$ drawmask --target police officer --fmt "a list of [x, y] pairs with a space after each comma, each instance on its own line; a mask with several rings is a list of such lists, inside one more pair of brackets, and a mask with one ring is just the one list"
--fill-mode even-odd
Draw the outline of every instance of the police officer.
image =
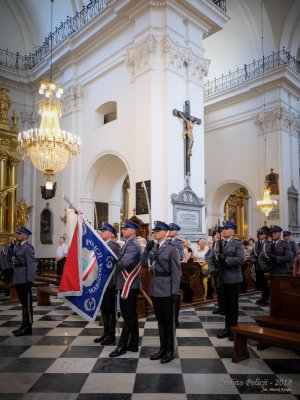
[[[169, 237], [171, 238], [171, 242], [176, 245], [178, 249], [180, 257], [180, 262], [182, 263], [183, 262], [185, 257], [184, 250], [184, 244], [183, 240], [179, 237], [180, 226], [172, 222], [172, 223], [169, 224]], [[180, 297], [178, 297], [178, 302], [175, 306], [175, 325], [177, 329], [179, 326], [179, 321], [180, 301]]]
[[[103, 319], [104, 327], [104, 331], [102, 336], [94, 339], [94, 343], [101, 343], [101, 345], [108, 345], [115, 344], [116, 311], [115, 302], [116, 304], [116, 274], [114, 274], [109, 283], [105, 291], [101, 305], [101, 314]], [[104, 222], [99, 230], [101, 237], [111, 249], [119, 259], [121, 255], [121, 249], [120, 245], [112, 240], [117, 234], [115, 229], [112, 225], [107, 222]]]
[[245, 253], [242, 242], [238, 239], [234, 237], [236, 226], [232, 221], [227, 221], [223, 223], [222, 230], [222, 237], [224, 238], [219, 241], [218, 247], [212, 249], [212, 256], [216, 256], [216, 262], [220, 267], [220, 279], [222, 283], [223, 291], [223, 302], [225, 318], [225, 328], [217, 333], [217, 338], [222, 338], [229, 337], [229, 340], [233, 340], [233, 336], [230, 327], [237, 325], [239, 308], [238, 305], [240, 286], [243, 280], [241, 267], [245, 262]]
[[282, 228], [273, 224], [270, 228], [271, 241], [265, 242], [263, 246], [262, 250], [259, 256], [259, 264], [261, 265], [264, 272], [269, 272], [273, 275], [290, 275], [290, 267], [292, 259], [292, 252], [289, 245], [285, 240], [281, 240], [281, 236]]
[[[0, 253], [0, 267], [3, 271], [3, 278], [4, 282], [12, 283], [13, 271], [13, 264], [12, 260], [14, 249], [14, 239], [11, 235], [8, 239], [8, 244], [4, 245]], [[9, 291], [10, 290], [6, 291], [6, 295], [9, 295]]]
[[152, 274], [149, 292], [152, 297], [154, 312], [158, 322], [160, 341], [160, 348], [158, 352], [150, 356], [150, 360], [161, 360], [162, 365], [171, 361], [174, 359], [174, 335], [175, 329], [173, 320], [174, 318], [174, 304], [178, 304], [179, 300], [179, 293], [181, 274], [181, 269], [179, 251], [175, 244], [170, 241], [166, 240], [167, 234], [169, 227], [167, 224], [161, 221], [156, 221], [153, 228], [154, 234], [154, 239], [158, 242], [155, 245], [153, 240], [148, 242], [141, 258], [141, 263], [144, 268], [150, 266], [150, 271]]
[[121, 251], [120, 260], [116, 263], [117, 277], [116, 288], [118, 291], [122, 291], [120, 298], [120, 306], [122, 315], [124, 322], [122, 332], [116, 349], [108, 355], [111, 357], [117, 357], [128, 352], [126, 351], [138, 352], [139, 336], [137, 309], [137, 299], [140, 286], [140, 277], [139, 273], [140, 265], [141, 248], [136, 236], [139, 226], [130, 220], [125, 220], [125, 224], [122, 228], [122, 234], [126, 242]]
[[256, 280], [257, 288], [261, 290], [261, 298], [256, 301], [257, 304], [262, 305], [269, 305], [269, 288], [267, 280], [263, 271], [262, 267], [259, 262], [259, 256], [263, 247], [264, 243], [268, 240], [268, 236], [269, 232], [268, 233], [267, 227], [261, 227], [257, 233], [258, 239], [255, 243], [250, 254], [251, 261], [252, 261], [255, 267]]
[[31, 335], [32, 333], [33, 312], [32, 301], [32, 287], [36, 274], [37, 266], [35, 258], [35, 251], [32, 245], [28, 242], [28, 238], [31, 234], [30, 230], [22, 226], [17, 230], [17, 239], [19, 243], [14, 250], [13, 262], [14, 266], [13, 283], [15, 286], [22, 308], [22, 322], [21, 327], [11, 332], [16, 336]]
[[295, 258], [296, 258], [297, 248], [295, 241], [292, 239], [291, 232], [286, 230], [287, 231], [283, 231], [283, 240], [285, 240], [289, 245], [292, 252], [292, 261], [290, 264], [290, 269], [292, 269]]
[[179, 236], [180, 226], [174, 223], [170, 223], [169, 226], [169, 237], [171, 238], [171, 242], [176, 245], [176, 246], [178, 249], [180, 257], [180, 261], [183, 262], [184, 258], [184, 247], [183, 240], [179, 238]]
[[219, 244], [221, 237], [222, 227], [219, 226], [214, 228], [213, 235], [213, 242], [211, 247], [208, 251], [205, 256], [206, 261], [209, 267], [209, 271], [213, 277], [216, 290], [217, 294], [217, 306], [213, 309], [213, 314], [219, 314], [224, 315], [223, 296], [223, 290], [221, 273], [219, 265], [216, 261], [215, 255], [212, 255], [212, 249], [214, 248], [216, 253], [218, 252]]

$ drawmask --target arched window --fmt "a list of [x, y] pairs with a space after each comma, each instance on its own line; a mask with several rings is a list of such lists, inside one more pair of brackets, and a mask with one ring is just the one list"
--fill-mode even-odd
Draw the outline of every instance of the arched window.
[[97, 118], [97, 122], [96, 127], [99, 127], [103, 125], [111, 122], [117, 119], [117, 102], [113, 101], [110, 101], [103, 104], [96, 110]]
[[40, 222], [40, 240], [42, 244], [53, 244], [53, 214], [50, 208], [50, 206], [48, 202], [47, 201], [46, 206], [41, 213]]

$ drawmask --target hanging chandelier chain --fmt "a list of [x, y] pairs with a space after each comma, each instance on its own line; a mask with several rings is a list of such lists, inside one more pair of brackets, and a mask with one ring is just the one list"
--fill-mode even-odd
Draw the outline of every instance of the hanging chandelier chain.
[[[267, 174], [267, 144], [266, 125], [265, 116], [266, 112], [265, 89], [265, 68], [264, 45], [264, 34], [263, 11], [263, 0], [260, 1], [261, 21], [261, 40], [262, 62], [262, 79], [263, 101], [263, 131], [264, 137], [263, 135], [264, 141], [264, 169]], [[257, 205], [260, 209], [267, 217], [269, 214], [277, 204], [277, 201], [270, 198], [271, 191], [266, 180], [264, 182], [263, 199], [258, 201], [257, 200]]]
[[50, 35], [50, 81], [52, 81], [53, 74], [52, 73], [53, 55], [53, 10], [54, 0], [50, 0], [51, 2], [51, 25], [50, 30], [51, 28]]
[[263, 86], [262, 84], [263, 96], [263, 120], [264, 140], [264, 169], [267, 174], [267, 142], [265, 116], [266, 111], [265, 96], [265, 81], [264, 77], [265, 69], [264, 45], [264, 33], [263, 12], [263, 1], [261, 0], [260, 7], [261, 5], [261, 41], [262, 61], [262, 78]]
[[19, 133], [18, 139], [20, 151], [24, 157], [29, 156], [35, 168], [43, 172], [46, 177], [46, 187], [49, 188], [53, 185], [52, 178], [54, 174], [63, 170], [66, 166], [71, 158], [76, 157], [80, 151], [80, 138], [65, 131], [60, 128], [60, 119], [62, 107], [62, 102], [58, 100], [63, 93], [63, 89], [61, 85], [57, 85], [53, 79], [52, 63], [53, 25], [53, 6], [54, 0], [51, 0], [51, 16], [50, 65], [50, 80], [44, 78], [41, 82], [39, 90], [39, 94], [45, 97], [38, 102], [38, 109], [41, 119], [39, 128], [31, 129]]

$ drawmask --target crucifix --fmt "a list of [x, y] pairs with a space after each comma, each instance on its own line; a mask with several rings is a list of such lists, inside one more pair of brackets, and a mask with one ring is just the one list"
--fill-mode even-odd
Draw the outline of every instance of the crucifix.
[[190, 101], [186, 99], [184, 106], [184, 111], [182, 112], [176, 109], [173, 110], [173, 115], [182, 119], [184, 124], [184, 128], [182, 136], [185, 141], [185, 176], [189, 178], [191, 174], [190, 169], [190, 161], [192, 154], [192, 149], [194, 141], [193, 136], [193, 128], [194, 124], [201, 125], [201, 119], [195, 117], [190, 114]]

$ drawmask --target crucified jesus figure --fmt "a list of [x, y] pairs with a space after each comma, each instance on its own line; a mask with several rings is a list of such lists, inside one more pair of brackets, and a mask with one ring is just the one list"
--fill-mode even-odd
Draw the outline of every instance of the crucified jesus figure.
[[187, 151], [187, 158], [190, 158], [192, 155], [192, 149], [194, 141], [193, 134], [193, 127], [195, 122], [197, 122], [186, 118], [183, 113], [179, 112], [178, 113], [181, 117], [185, 123], [185, 127], [183, 132], [182, 135], [183, 139], [187, 139], [188, 137], [189, 141]]

